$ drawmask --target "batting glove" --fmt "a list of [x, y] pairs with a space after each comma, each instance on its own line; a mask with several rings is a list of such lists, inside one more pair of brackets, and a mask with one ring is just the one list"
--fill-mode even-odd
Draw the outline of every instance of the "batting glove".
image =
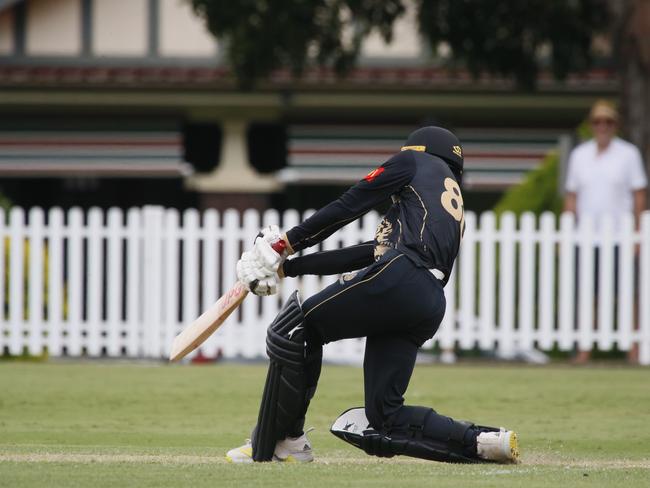
[[256, 240], [261, 237], [268, 241], [270, 243], [274, 242], [281, 239], [281, 233], [279, 227], [276, 225], [270, 225], [260, 230], [256, 237]]
[[268, 296], [277, 293], [278, 283], [279, 278], [278, 279], [277, 275], [261, 280], [251, 287], [250, 291], [256, 295], [261, 296]]
[[244, 252], [238, 262], [236, 267], [238, 280], [244, 284], [248, 290], [257, 295], [263, 296], [276, 293], [277, 289], [277, 283], [279, 279], [277, 275], [277, 266], [275, 269], [266, 267], [260, 260], [255, 252]]
[[[284, 241], [283, 235], [277, 225], [270, 225], [260, 230], [255, 239], [256, 244], [258, 240], [263, 239], [271, 245], [273, 245], [279, 241]], [[284, 249], [281, 253], [281, 257], [284, 259], [290, 254], [288, 246], [284, 245]]]

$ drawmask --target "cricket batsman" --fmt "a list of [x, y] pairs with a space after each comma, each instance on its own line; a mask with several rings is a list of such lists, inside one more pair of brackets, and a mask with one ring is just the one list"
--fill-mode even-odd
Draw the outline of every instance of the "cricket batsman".
[[[343, 274], [341, 279], [303, 302], [295, 291], [268, 329], [266, 344], [270, 362], [258, 417], [250, 442], [227, 453], [227, 460], [237, 463], [272, 461], [313, 461], [313, 451], [304, 431], [305, 416], [320, 377], [323, 344], [347, 338], [367, 337], [363, 364], [365, 407], [346, 410], [332, 425], [332, 433], [372, 456], [387, 457], [402, 455], [443, 462], [482, 462], [513, 463], [519, 460], [517, 437], [513, 431], [459, 421], [440, 414], [430, 407], [404, 405], [404, 395], [411, 377], [419, 347], [436, 333], [445, 312], [444, 287], [449, 279], [464, 230], [464, 208], [460, 186], [463, 170], [463, 152], [456, 135], [441, 127], [423, 127], [411, 133], [401, 151], [345, 192], [342, 196], [282, 235], [277, 227], [268, 227], [258, 234], [252, 250], [244, 253], [237, 265], [238, 279], [257, 295], [275, 294], [278, 280], [284, 276]], [[316, 253], [292, 259], [286, 257], [316, 244], [388, 199], [393, 200], [372, 241], [338, 250]], [[281, 239], [287, 249], [279, 255], [270, 245]]]

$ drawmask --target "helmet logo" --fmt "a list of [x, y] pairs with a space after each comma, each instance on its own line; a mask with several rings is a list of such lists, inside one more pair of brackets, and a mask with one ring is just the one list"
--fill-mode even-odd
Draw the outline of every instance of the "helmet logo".
[[416, 151], [419, 152], [426, 152], [426, 147], [422, 145], [412, 145], [408, 146], [405, 146], [401, 147], [401, 151], [410, 150]]
[[452, 152], [459, 157], [462, 158], [462, 151], [461, 146], [455, 145], [453, 146], [452, 147]]

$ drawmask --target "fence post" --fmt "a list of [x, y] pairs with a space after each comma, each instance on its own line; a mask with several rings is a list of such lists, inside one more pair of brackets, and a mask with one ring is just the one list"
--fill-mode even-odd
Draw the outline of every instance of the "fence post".
[[117, 357], [121, 356], [120, 341], [120, 329], [122, 325], [121, 309], [123, 292], [123, 285], [124, 261], [122, 249], [123, 212], [118, 208], [113, 207], [108, 210], [107, 224], [108, 228], [107, 250], [106, 283], [108, 288], [107, 293], [107, 305], [106, 324], [107, 328], [106, 347], [107, 355], [111, 357]]
[[537, 328], [538, 347], [543, 350], [549, 350], [553, 347], [554, 337], [554, 299], [555, 277], [555, 239], [554, 237], [557, 233], [555, 215], [549, 211], [542, 214], [540, 221], [540, 247], [538, 279], [539, 292], [538, 293], [538, 330]]
[[8, 282], [9, 292], [9, 327], [10, 331], [9, 342], [9, 352], [13, 355], [20, 355], [23, 351], [24, 307], [24, 214], [23, 208], [13, 207], [10, 212], [10, 230], [9, 249], [10, 253], [8, 262], [9, 270], [9, 278]]
[[145, 357], [154, 358], [161, 358], [161, 338], [162, 304], [161, 298], [162, 284], [162, 240], [164, 209], [159, 206], [145, 206], [143, 210], [144, 226], [144, 245], [143, 249], [144, 259], [143, 281], [144, 299], [144, 308], [142, 344], [140, 349]]
[[521, 234], [519, 261], [519, 269], [518, 326], [519, 336], [518, 347], [523, 350], [531, 350], [535, 347], [534, 340], [534, 313], [535, 291], [534, 283], [536, 278], [535, 273], [535, 245], [537, 237], [535, 229], [535, 215], [529, 212], [527, 212], [521, 215], [520, 226], [520, 236]]
[[176, 209], [170, 208], [165, 211], [164, 234], [164, 242], [165, 240], [164, 253], [165, 270], [164, 277], [164, 317], [163, 321], [166, 331], [165, 335], [168, 342], [167, 347], [170, 347], [172, 338], [178, 333], [180, 296], [181, 292], [180, 279], [180, 222], [179, 213]]
[[582, 351], [590, 351], [594, 346], [594, 282], [595, 276], [594, 272], [595, 252], [594, 220], [589, 216], [582, 218], [578, 226], [579, 234], [579, 246], [578, 307], [578, 348]]
[[28, 295], [29, 317], [29, 330], [28, 349], [30, 354], [35, 355], [43, 354], [44, 338], [44, 319], [43, 315], [44, 283], [44, 264], [43, 255], [44, 251], [43, 238], [45, 222], [43, 209], [34, 206], [29, 212], [28, 238], [29, 240], [29, 268]]
[[496, 295], [495, 291], [496, 285], [495, 260], [496, 222], [495, 216], [493, 212], [486, 212], [481, 215], [480, 221], [481, 233], [482, 238], [480, 242], [480, 277], [479, 312], [480, 316], [479, 321], [480, 325], [479, 338], [479, 345], [481, 349], [486, 350], [494, 349], [495, 335], [495, 309]]
[[144, 266], [142, 262], [142, 227], [143, 223], [141, 208], [130, 208], [127, 213], [126, 246], [126, 273], [126, 321], [124, 330], [127, 339], [122, 343], [127, 357], [137, 357], [141, 355], [142, 333], [141, 326], [143, 319], [142, 305], [143, 301], [143, 272]]
[[50, 209], [48, 217], [48, 269], [47, 326], [48, 336], [47, 340], [48, 354], [52, 356], [62, 356], [63, 341], [64, 301], [67, 285], [64, 281], [63, 276], [64, 254], [64, 215], [61, 209], [57, 207]]
[[[613, 347], [614, 335], [614, 326], [613, 319], [615, 294], [614, 283], [619, 277], [614, 276], [614, 249], [615, 243], [613, 238], [613, 234], [615, 230], [614, 221], [610, 215], [606, 215], [601, 221], [599, 230], [600, 244], [598, 275], [594, 278], [598, 280], [598, 295], [596, 315], [597, 321], [597, 336], [596, 336], [598, 347], [602, 350]], [[620, 226], [621, 220], [616, 222]]]
[[103, 211], [97, 207], [93, 207], [88, 211], [87, 234], [87, 247], [86, 288], [87, 318], [86, 325], [87, 354], [92, 357], [97, 357], [101, 355], [103, 347], [102, 329], [104, 325], [102, 318], [102, 290], [103, 286], [102, 265], [104, 257], [102, 248], [103, 238]]
[[81, 208], [75, 207], [69, 210], [68, 219], [67, 277], [68, 281], [68, 298], [66, 320], [66, 352], [68, 356], [80, 356], [83, 351], [82, 337], [83, 319], [83, 255], [83, 214]]
[[639, 295], [640, 303], [640, 308], [639, 312], [640, 318], [640, 349], [639, 362], [643, 365], [650, 365], [650, 300], [647, 298], [650, 297], [650, 210], [643, 213], [641, 220], [641, 247], [640, 270], [640, 291]]
[[499, 281], [498, 285], [499, 297], [499, 335], [498, 346], [501, 356], [505, 358], [513, 358], [515, 353], [514, 332], [515, 290], [515, 226], [516, 222], [515, 215], [511, 212], [505, 212], [500, 219], [499, 269]]
[[569, 351], [574, 347], [575, 335], [574, 331], [575, 321], [575, 257], [576, 253], [575, 236], [575, 217], [573, 213], [565, 212], [560, 219], [559, 275], [558, 288], [558, 316], [559, 348], [564, 351]]
[[199, 227], [199, 212], [195, 209], [187, 209], [182, 216], [182, 228], [181, 232], [183, 249], [182, 293], [183, 304], [182, 309], [182, 320], [183, 324], [191, 324], [199, 315], [199, 247], [200, 245], [198, 233]]
[[635, 232], [634, 228], [635, 226], [634, 217], [630, 212], [624, 216], [623, 221], [619, 224], [620, 234], [620, 249], [618, 265], [619, 273], [619, 283], [617, 299], [618, 316], [617, 321], [618, 326], [616, 331], [618, 347], [622, 350], [629, 350], [632, 342], [633, 322], [636, 315], [634, 312], [637, 305], [635, 298], [636, 295], [634, 274], [635, 264], [634, 246]]

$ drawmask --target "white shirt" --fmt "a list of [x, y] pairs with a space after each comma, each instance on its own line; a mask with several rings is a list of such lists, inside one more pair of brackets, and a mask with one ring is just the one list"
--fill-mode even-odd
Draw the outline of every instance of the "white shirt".
[[572, 151], [569, 159], [566, 186], [566, 191], [576, 193], [576, 213], [579, 218], [589, 215], [593, 217], [597, 226], [600, 219], [606, 215], [611, 215], [617, 223], [619, 217], [634, 210], [633, 192], [647, 187], [647, 181], [640, 152], [633, 144], [616, 137], [610, 143], [606, 150], [598, 154], [596, 141], [591, 140], [579, 145]]

